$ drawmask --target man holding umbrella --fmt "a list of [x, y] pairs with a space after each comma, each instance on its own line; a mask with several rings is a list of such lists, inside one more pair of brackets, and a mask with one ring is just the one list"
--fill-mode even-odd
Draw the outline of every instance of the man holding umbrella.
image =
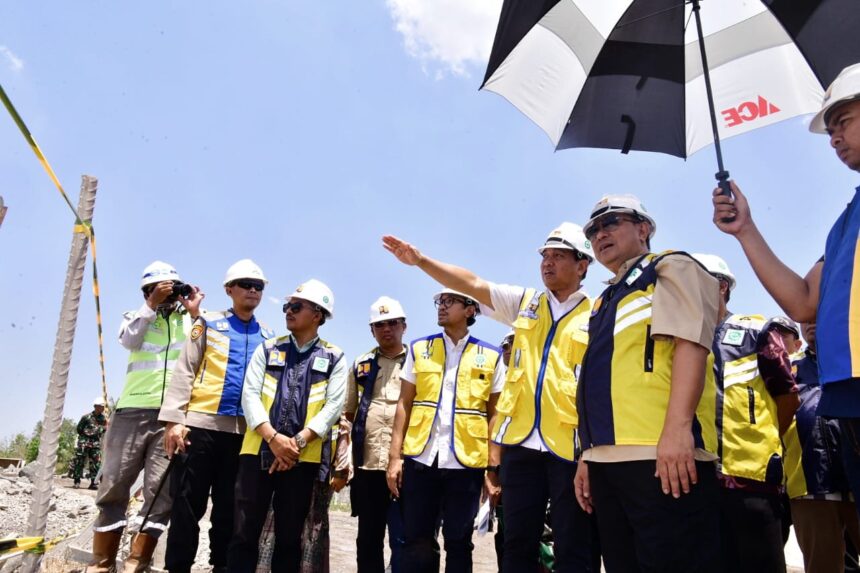
[[720, 571], [718, 497], [716, 469], [715, 384], [708, 363], [717, 320], [719, 290], [717, 281], [689, 255], [670, 251], [657, 255], [649, 251], [656, 224], [637, 198], [631, 195], [610, 195], [598, 201], [584, 230], [593, 247], [597, 260], [614, 274], [607, 289], [595, 301], [588, 327], [589, 340], [579, 379], [577, 405], [583, 454], [575, 481], [576, 496], [586, 512], [595, 507], [606, 571]]
[[[860, 306], [856, 303], [860, 292], [860, 271], [855, 261], [860, 254], [857, 237], [860, 232], [860, 187], [845, 210], [837, 219], [828, 236], [823, 257], [815, 263], [804, 278], [796, 274], [775, 255], [753, 221], [749, 205], [743, 192], [732, 182], [733, 198], [714, 192], [714, 223], [721, 230], [737, 238], [757, 276], [782, 309], [794, 320], [800, 322], [817, 322], [817, 345], [822, 393], [818, 408], [818, 415], [839, 419], [843, 434], [842, 449], [845, 468], [856, 503], [860, 503], [860, 328], [856, 327], [860, 319]], [[810, 132], [828, 134], [839, 159], [851, 170], [860, 172], [860, 64], [855, 64], [844, 69], [828, 88], [822, 107], [810, 124]]]

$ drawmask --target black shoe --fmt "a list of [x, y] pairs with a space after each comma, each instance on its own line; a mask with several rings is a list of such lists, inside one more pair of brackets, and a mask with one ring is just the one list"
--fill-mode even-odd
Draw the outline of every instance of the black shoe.
[[80, 487], [80, 482], [79, 480], [75, 480], [73, 486], [76, 490], [77, 489]]
[[227, 566], [214, 566], [212, 570], [212, 573], [226, 573], [227, 571]]
[[91, 481], [90, 485], [88, 487], [89, 490], [97, 490], [98, 488], [98, 486], [94, 483], [96, 482]]

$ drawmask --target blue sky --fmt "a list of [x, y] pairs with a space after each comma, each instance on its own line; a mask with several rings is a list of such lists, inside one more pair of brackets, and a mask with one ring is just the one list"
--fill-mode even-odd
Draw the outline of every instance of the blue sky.
[[[539, 286], [537, 245], [562, 220], [584, 223], [593, 204], [606, 192], [633, 192], [641, 197], [659, 224], [653, 246], [722, 254], [738, 278], [732, 309], [773, 315], [778, 309], [756, 281], [735, 240], [719, 233], [710, 221], [714, 158], [710, 147], [686, 161], [656, 154], [590, 150], [555, 152], [543, 132], [498, 96], [478, 91], [500, 4], [499, 0], [372, 0], [368, 2], [249, 2], [156, 2], [120, 5], [110, 2], [4, 3], [0, 10], [0, 81], [22, 114], [75, 202], [83, 172], [100, 178], [94, 223], [98, 238], [109, 390], [116, 397], [122, 389], [127, 355], [115, 339], [122, 312], [140, 306], [140, 271], [154, 259], [166, 260], [207, 293], [206, 308], [222, 309], [229, 303], [219, 284], [228, 265], [247, 256], [261, 264], [271, 283], [257, 315], [280, 333], [285, 330], [279, 300], [303, 280], [314, 276], [330, 284], [336, 296], [336, 316], [321, 333], [352, 357], [373, 345], [366, 322], [370, 303], [382, 293], [401, 299], [409, 316], [409, 337], [436, 330], [431, 297], [437, 286], [418, 271], [401, 266], [381, 248], [380, 236], [390, 232], [412, 241], [430, 255], [467, 266], [493, 281]], [[0, 357], [0, 437], [30, 429], [43, 413], [72, 226], [72, 217], [5, 111], [0, 119], [0, 192], [10, 210], [0, 230]], [[777, 254], [803, 274], [821, 254], [828, 227], [851, 197], [859, 179], [839, 162], [823, 137], [809, 134], [801, 117], [725, 142], [726, 165], [751, 199], [755, 217]], [[85, 284], [66, 401], [66, 416], [78, 418], [100, 391], [93, 300]], [[475, 335], [497, 342], [507, 329], [484, 319], [472, 329]], [[595, 266], [585, 285], [597, 295], [608, 273]]]

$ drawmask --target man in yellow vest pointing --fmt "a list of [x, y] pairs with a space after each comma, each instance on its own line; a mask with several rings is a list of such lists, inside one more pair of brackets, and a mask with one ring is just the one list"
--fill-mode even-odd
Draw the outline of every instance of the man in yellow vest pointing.
[[434, 296], [439, 324], [444, 332], [415, 340], [410, 345], [401, 373], [402, 385], [392, 433], [387, 476], [389, 489], [402, 503], [405, 545], [403, 561], [420, 573], [439, 573], [439, 553], [435, 538], [437, 522], [441, 515], [446, 557], [446, 573], [470, 573], [472, 569], [472, 532], [479, 505], [485, 470], [489, 463], [488, 435], [495, 419], [495, 404], [503, 383], [500, 373], [500, 352], [496, 347], [469, 335], [468, 327], [474, 323], [478, 310], [476, 301], [459, 292], [445, 289]]
[[502, 570], [506, 572], [530, 572], [536, 569], [540, 538], [543, 532], [547, 504], [550, 500], [557, 572], [600, 571], [599, 549], [591, 520], [578, 505], [571, 486], [575, 472], [576, 378], [587, 340], [586, 326], [592, 304], [580, 286], [593, 256], [591, 246], [578, 225], [565, 222], [552, 231], [538, 250], [541, 256], [540, 269], [545, 291], [489, 282], [462, 268], [427, 257], [415, 247], [395, 237], [383, 237], [383, 246], [405, 264], [415, 265], [442, 284], [466, 294], [481, 303], [481, 312], [515, 329], [511, 360], [507, 367], [505, 386], [497, 404], [498, 420], [492, 435], [493, 441], [502, 445], [501, 466], [494, 460], [487, 469], [487, 480], [497, 486], [501, 482], [504, 511], [504, 550]]

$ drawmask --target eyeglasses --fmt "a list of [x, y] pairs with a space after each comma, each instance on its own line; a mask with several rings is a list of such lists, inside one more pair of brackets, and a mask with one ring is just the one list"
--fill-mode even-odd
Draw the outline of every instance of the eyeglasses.
[[233, 284], [245, 290], [250, 290], [254, 289], [258, 292], [262, 292], [265, 288], [265, 284], [261, 281], [249, 280], [236, 280]]
[[615, 231], [621, 223], [626, 222], [637, 223], [641, 220], [616, 214], [608, 214], [593, 222], [589, 227], [585, 233], [588, 240], [592, 240], [602, 229], [608, 233]]
[[401, 319], [392, 319], [386, 320], [376, 322], [372, 324], [372, 327], [376, 329], [382, 329], [387, 326], [393, 328], [397, 327], [401, 323]]
[[289, 309], [294, 314], [300, 313], [302, 309], [306, 307], [313, 309], [319, 308], [315, 305], [307, 304], [303, 302], [296, 302], [290, 303], [288, 302], [283, 305], [282, 309], [285, 314]]
[[434, 301], [436, 308], [448, 308], [455, 303], [459, 302], [465, 306], [467, 305], [466, 301], [458, 298], [450, 297], [446, 297], [444, 298], [440, 298]]

